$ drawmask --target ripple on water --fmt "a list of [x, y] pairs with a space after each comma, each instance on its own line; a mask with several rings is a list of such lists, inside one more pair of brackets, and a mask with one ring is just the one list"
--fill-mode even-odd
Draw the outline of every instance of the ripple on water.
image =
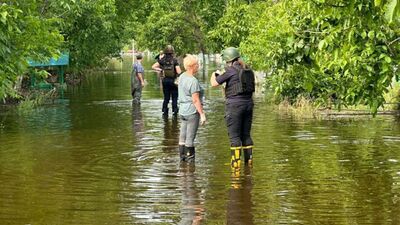
[[101, 74], [94, 78], [90, 76], [89, 86], [73, 89], [66, 104], [41, 107], [30, 115], [9, 114], [6, 119], [0, 114], [0, 171], [0, 224], [224, 224], [323, 224], [328, 222], [334, 224], [383, 224], [390, 220], [397, 225], [399, 197], [398, 188], [400, 177], [398, 146], [400, 131], [395, 119], [345, 120], [299, 120], [278, 114], [264, 101], [256, 99], [252, 135], [254, 142], [254, 166], [250, 171], [242, 167], [238, 174], [230, 170], [230, 147], [224, 117], [224, 103], [219, 89], [206, 89], [207, 126], [200, 127], [196, 140], [196, 162], [192, 164], [180, 163], [177, 149], [180, 121], [171, 117], [164, 119], [161, 114], [162, 94], [157, 83], [145, 87], [142, 104], [138, 108], [131, 105], [128, 76], [115, 73], [108, 77]]

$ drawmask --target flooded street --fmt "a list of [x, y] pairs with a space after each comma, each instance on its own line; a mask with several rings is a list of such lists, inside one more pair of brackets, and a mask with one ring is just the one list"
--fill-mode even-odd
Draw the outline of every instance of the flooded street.
[[0, 224], [25, 225], [64, 224], [230, 224], [400, 224], [400, 119], [392, 116], [302, 120], [277, 112], [260, 93], [255, 98], [255, 110], [252, 134], [255, 143], [253, 169], [243, 167], [239, 175], [231, 175], [229, 142], [224, 120], [224, 100], [220, 89], [211, 89], [208, 80], [213, 67], [208, 67], [205, 74], [199, 74], [198, 78], [206, 90], [205, 109], [207, 116], [207, 124], [199, 129], [196, 141], [196, 160], [194, 164], [180, 163], [178, 151], [179, 120], [171, 116], [163, 120], [161, 109], [162, 93], [157, 75], [150, 70], [152, 61], [145, 61], [147, 86], [143, 90], [142, 103], [139, 108], [131, 105], [129, 60], [125, 60], [124, 64], [115, 64], [111, 71], [99, 72], [87, 77], [80, 86], [69, 87], [60, 99], [51, 104], [41, 106], [28, 113], [18, 113], [15, 109], [0, 110]]

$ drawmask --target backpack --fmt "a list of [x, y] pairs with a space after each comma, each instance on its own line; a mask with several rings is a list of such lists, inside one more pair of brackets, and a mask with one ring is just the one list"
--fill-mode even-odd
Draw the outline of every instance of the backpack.
[[241, 67], [239, 68], [234, 66], [235, 70], [236, 70], [238, 75], [239, 80], [240, 81], [233, 84], [229, 87], [225, 89], [226, 93], [226, 96], [232, 96], [246, 94], [252, 94], [255, 90], [255, 77], [254, 73], [252, 69], [246, 66], [245, 68]]
[[166, 58], [163, 61], [162, 67], [163, 71], [165, 77], [173, 78], [177, 78], [176, 77], [175, 67], [174, 58]]
[[247, 67], [239, 69], [239, 80], [241, 84], [241, 92], [239, 92], [239, 94], [244, 93], [249, 94], [254, 92], [255, 90], [255, 77], [254, 73], [252, 69], [246, 66]]

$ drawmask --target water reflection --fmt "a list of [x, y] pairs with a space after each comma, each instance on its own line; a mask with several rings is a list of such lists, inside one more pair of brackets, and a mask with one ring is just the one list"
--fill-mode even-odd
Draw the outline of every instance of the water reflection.
[[253, 212], [252, 191], [253, 187], [252, 168], [248, 167], [244, 167], [243, 173], [237, 170], [231, 172], [231, 186], [229, 190], [229, 196], [227, 206], [227, 224], [232, 225], [254, 225]]
[[144, 126], [144, 122], [141, 110], [141, 105], [139, 104], [135, 104], [132, 100], [132, 123], [133, 131], [137, 139], [140, 140], [143, 138]]
[[[275, 224], [400, 224], [400, 123], [398, 118], [388, 116], [376, 118], [301, 120], [276, 112], [261, 98], [257, 98], [252, 132], [254, 137], [256, 158], [254, 168], [250, 171], [245, 168], [236, 176], [231, 176], [225, 122], [222, 118], [224, 111], [223, 98], [220, 90], [206, 89], [208, 117], [210, 123], [200, 129], [196, 164], [180, 164], [177, 150], [179, 130], [179, 121], [170, 117], [164, 121], [161, 115], [162, 93], [157, 75], [145, 72], [149, 83], [144, 90], [142, 103], [138, 108], [131, 105], [129, 73], [99, 73], [88, 76], [83, 85], [67, 89], [65, 101], [40, 107], [28, 114], [0, 112], [0, 224], [83, 224]], [[209, 75], [205, 74], [198, 79], [206, 85]], [[153, 62], [147, 64], [149, 69]]]
[[201, 195], [201, 191], [199, 187], [196, 183], [198, 179], [195, 172], [195, 163], [182, 162], [180, 165], [181, 180], [180, 180], [182, 187], [182, 193], [181, 220], [179, 224], [186, 225], [190, 224], [197, 225], [202, 223], [205, 211], [204, 200], [203, 196]]
[[144, 146], [139, 144], [141, 141], [145, 139], [145, 125], [144, 120], [141, 109], [141, 104], [136, 104], [132, 99], [132, 116], [131, 114], [132, 120], [132, 131], [134, 139], [133, 159], [136, 160], [146, 159], [146, 154], [144, 154], [146, 150]]
[[179, 136], [178, 117], [173, 115], [170, 119], [167, 114], [165, 117], [163, 114], [163, 128], [164, 136], [161, 144], [164, 152], [170, 152], [173, 156], [170, 157], [176, 157], [178, 153], [178, 144]]
[[147, 160], [161, 159], [163, 154], [160, 154], [161, 149], [162, 136], [163, 124], [161, 118], [157, 118], [155, 111], [156, 104], [151, 101], [142, 101], [142, 103], [138, 105], [132, 104], [132, 127], [133, 145], [131, 146], [132, 150], [132, 160], [138, 161]]

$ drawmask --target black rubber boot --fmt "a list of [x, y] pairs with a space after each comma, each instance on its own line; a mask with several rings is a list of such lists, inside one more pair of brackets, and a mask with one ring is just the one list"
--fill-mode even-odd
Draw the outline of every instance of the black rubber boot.
[[245, 165], [252, 166], [253, 164], [253, 159], [252, 148], [248, 148], [246, 149], [247, 148], [243, 149], [244, 157]]
[[240, 168], [241, 162], [240, 158], [241, 156], [241, 147], [231, 147], [231, 168], [238, 169], [236, 168]]
[[164, 116], [168, 116], [169, 110], [169, 108], [163, 108], [162, 111]]
[[186, 160], [186, 156], [185, 147], [184, 145], [179, 145], [179, 151], [180, 159], [181, 161], [185, 161]]
[[174, 108], [173, 111], [173, 115], [176, 116], [178, 115], [178, 110], [179, 112], [178, 108]]
[[189, 162], [194, 162], [195, 158], [195, 147], [185, 147], [186, 151], [185, 149], [186, 155], [186, 161]]

